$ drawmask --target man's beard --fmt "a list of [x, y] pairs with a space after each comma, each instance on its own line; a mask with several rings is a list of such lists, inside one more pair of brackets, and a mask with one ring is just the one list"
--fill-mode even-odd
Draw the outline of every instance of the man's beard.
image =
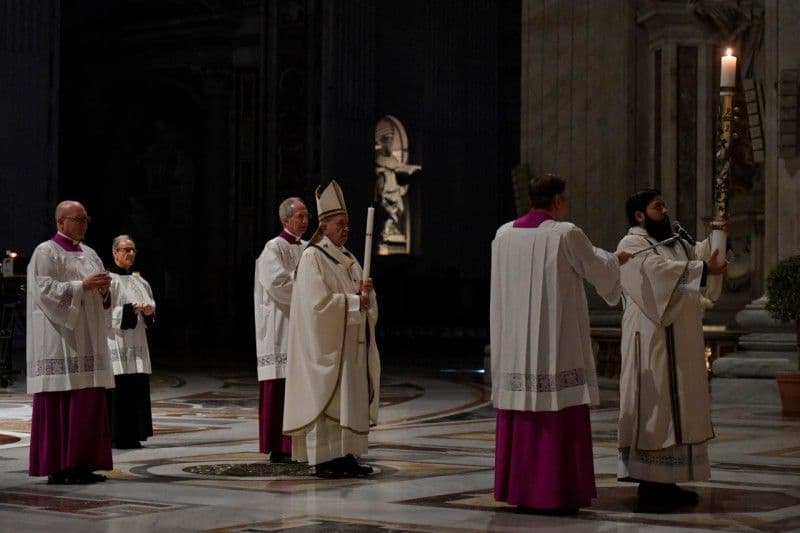
[[[673, 234], [669, 217], [665, 215], [662, 221], [657, 221], [649, 217], [645, 213], [645, 228], [649, 235], [660, 242], [673, 236]], [[674, 246], [677, 240], [668, 243], [668, 246]]]

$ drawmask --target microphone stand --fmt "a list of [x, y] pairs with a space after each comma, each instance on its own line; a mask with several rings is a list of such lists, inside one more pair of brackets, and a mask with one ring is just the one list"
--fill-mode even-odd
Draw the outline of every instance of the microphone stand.
[[630, 255], [634, 257], [644, 252], [655, 248], [659, 246], [666, 245], [680, 238], [680, 235], [673, 235], [673, 236], [664, 240], [658, 242], [652, 245], [637, 251]]

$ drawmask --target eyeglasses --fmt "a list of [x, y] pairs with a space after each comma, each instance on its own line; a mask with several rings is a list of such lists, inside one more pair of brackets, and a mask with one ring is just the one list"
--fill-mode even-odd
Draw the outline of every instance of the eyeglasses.
[[135, 248], [119, 248], [115, 251], [123, 253], [130, 253], [135, 254], [137, 253], [137, 249]]
[[69, 216], [65, 216], [64, 219], [68, 219], [78, 223], [85, 223], [87, 224], [91, 222], [91, 217], [89, 216], [82, 217], [84, 216], [77, 217]]

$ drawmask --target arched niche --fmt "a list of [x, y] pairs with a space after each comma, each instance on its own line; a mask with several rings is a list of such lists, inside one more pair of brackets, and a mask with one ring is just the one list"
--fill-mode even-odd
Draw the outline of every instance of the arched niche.
[[393, 137], [393, 142], [391, 148], [393, 155], [402, 163], [407, 163], [408, 159], [408, 137], [405, 128], [399, 119], [391, 115], [384, 115], [377, 123], [375, 129], [375, 148], [379, 149], [381, 138], [390, 133]]

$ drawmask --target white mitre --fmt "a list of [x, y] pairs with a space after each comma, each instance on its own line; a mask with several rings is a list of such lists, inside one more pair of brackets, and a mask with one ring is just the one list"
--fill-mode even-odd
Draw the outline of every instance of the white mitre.
[[327, 218], [340, 214], [347, 214], [347, 210], [341, 188], [335, 180], [332, 180], [320, 193], [320, 187], [317, 188], [315, 193], [317, 206], [318, 220], [322, 221]]
[[[326, 219], [341, 214], [347, 214], [347, 210], [341, 188], [335, 180], [333, 180], [320, 192], [321, 186], [317, 187], [315, 193], [318, 217], [318, 222], [322, 222]], [[310, 239], [310, 243], [316, 243], [321, 239], [322, 235], [319, 227]]]

